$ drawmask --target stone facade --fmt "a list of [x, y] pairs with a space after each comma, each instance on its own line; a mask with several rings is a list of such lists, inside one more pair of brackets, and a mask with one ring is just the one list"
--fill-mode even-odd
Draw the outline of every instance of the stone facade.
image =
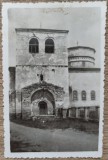
[[[25, 119], [29, 119], [32, 117], [43, 116], [68, 117], [76, 118], [93, 119], [98, 119], [99, 115], [99, 111], [100, 87], [100, 69], [95, 67], [95, 50], [89, 47], [81, 47], [83, 46], [72, 47], [67, 49], [67, 44], [68, 30], [59, 30], [37, 29], [16, 29], [16, 66], [13, 68], [10, 67], [10, 115], [13, 113], [17, 117]], [[36, 39], [38, 43], [37, 53], [30, 52], [29, 44], [32, 38]], [[47, 38], [54, 42], [53, 53], [46, 53], [45, 48]], [[86, 91], [86, 99], [82, 101], [82, 91]], [[92, 101], [91, 97], [91, 91], [95, 91], [95, 96]], [[77, 92], [76, 95], [74, 95], [74, 91]], [[51, 48], [51, 45], [47, 46]]]

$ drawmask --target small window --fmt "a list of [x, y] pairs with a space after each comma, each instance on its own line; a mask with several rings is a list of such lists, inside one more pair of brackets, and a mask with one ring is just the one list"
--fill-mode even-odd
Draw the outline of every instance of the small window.
[[29, 43], [29, 52], [32, 53], [39, 53], [39, 43], [37, 39], [36, 38], [32, 38]]
[[54, 41], [51, 39], [47, 39], [45, 42], [45, 53], [54, 53]]
[[40, 80], [42, 83], [43, 79], [43, 74], [40, 74]]
[[95, 92], [96, 91], [91, 91], [91, 100], [95, 100], [96, 99]]
[[86, 100], [86, 91], [82, 91], [82, 100]]
[[75, 89], [73, 92], [73, 101], [79, 100], [78, 99], [78, 93]]

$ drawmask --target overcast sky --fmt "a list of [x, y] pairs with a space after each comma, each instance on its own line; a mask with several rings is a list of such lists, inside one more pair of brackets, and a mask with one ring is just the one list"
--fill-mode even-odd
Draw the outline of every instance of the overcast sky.
[[43, 9], [35, 9], [37, 8], [31, 9], [10, 9], [8, 10], [9, 34], [9, 65], [13, 67], [16, 63], [15, 58], [15, 28], [34, 28], [53, 29], [58, 29], [69, 30], [68, 37], [68, 46], [66, 47], [72, 47], [77, 46], [77, 41], [79, 46], [86, 46], [94, 48], [96, 51], [95, 58], [96, 56], [96, 67], [99, 67], [100, 61], [100, 44], [101, 34], [100, 30], [101, 25], [100, 8], [89, 8], [85, 7], [87, 8], [67, 8], [61, 9], [63, 8]]

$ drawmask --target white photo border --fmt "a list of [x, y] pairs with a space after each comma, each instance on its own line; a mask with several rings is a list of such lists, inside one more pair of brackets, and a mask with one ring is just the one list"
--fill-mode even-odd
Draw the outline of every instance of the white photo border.
[[[3, 92], [4, 96], [3, 100], [4, 108], [4, 156], [7, 158], [59, 158], [80, 157], [91, 157], [95, 158], [102, 157], [103, 139], [103, 130], [104, 102], [104, 70], [105, 50], [105, 36], [106, 16], [106, 12], [107, 8], [106, 1], [95, 1], [93, 2], [50, 2], [26, 3], [11, 3], [13, 2], [7, 3], [2, 3], [2, 32], [3, 36], [2, 41], [2, 47], [3, 45], [2, 51], [3, 61], [2, 59], [3, 71], [3, 88], [4, 86]], [[100, 76], [101, 82], [101, 87], [100, 98], [101, 96], [100, 103], [100, 113], [99, 132], [98, 151], [92, 151], [74, 152], [24, 152], [12, 153], [10, 150], [10, 136], [9, 107], [9, 94], [8, 96], [9, 90], [9, 77], [8, 66], [9, 68], [8, 61], [8, 43], [9, 45], [8, 38], [8, 9], [11, 8], [46, 8], [49, 7], [53, 8], [64, 7], [75, 7], [100, 7], [101, 11], [101, 21], [102, 19], [101, 28], [101, 72]]]

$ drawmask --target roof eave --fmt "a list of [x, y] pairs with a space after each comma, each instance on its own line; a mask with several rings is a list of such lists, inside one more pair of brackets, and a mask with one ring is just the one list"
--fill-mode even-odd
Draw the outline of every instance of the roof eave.
[[38, 29], [32, 28], [15, 28], [16, 32], [31, 32], [32, 30], [32, 32], [36, 31], [41, 32], [48, 32], [61, 33], [68, 33], [70, 31], [68, 30], [64, 30], [50, 29], [42, 29], [36, 28]]

